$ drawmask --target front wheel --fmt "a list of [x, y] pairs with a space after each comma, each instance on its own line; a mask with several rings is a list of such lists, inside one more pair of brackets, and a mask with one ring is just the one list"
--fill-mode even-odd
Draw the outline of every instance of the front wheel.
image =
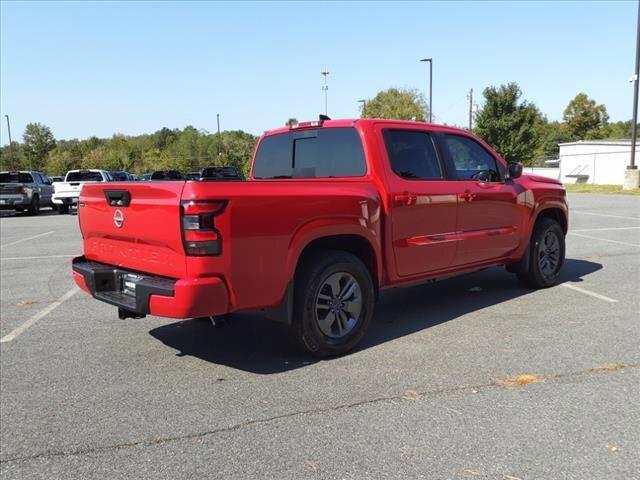
[[563, 230], [558, 222], [549, 218], [543, 218], [535, 224], [529, 247], [531, 249], [528, 268], [526, 272], [521, 272], [517, 274], [520, 281], [527, 286], [533, 288], [546, 288], [557, 284], [564, 261], [565, 255], [565, 238]]
[[355, 347], [364, 336], [371, 323], [374, 306], [375, 293], [372, 279], [368, 269], [359, 258], [349, 253], [340, 251], [322, 251], [314, 254], [306, 259], [295, 279], [294, 316], [292, 327], [294, 338], [311, 354], [318, 357], [329, 357], [343, 354]]

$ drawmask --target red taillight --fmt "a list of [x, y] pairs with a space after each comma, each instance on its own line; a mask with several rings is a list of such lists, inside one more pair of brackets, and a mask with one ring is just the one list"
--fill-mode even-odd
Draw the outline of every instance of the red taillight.
[[215, 229], [215, 217], [222, 212], [226, 204], [224, 201], [183, 201], [181, 204], [181, 220], [183, 236], [183, 244], [187, 255], [192, 256], [211, 256], [220, 255], [222, 248], [222, 239], [219, 232]]

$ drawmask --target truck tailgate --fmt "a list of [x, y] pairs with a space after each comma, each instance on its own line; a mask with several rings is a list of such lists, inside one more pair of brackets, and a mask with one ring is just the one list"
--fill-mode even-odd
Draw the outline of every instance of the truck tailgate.
[[[166, 182], [130, 183], [120, 182], [116, 184], [87, 183], [82, 189], [78, 210], [80, 226], [83, 233], [85, 257], [90, 260], [138, 271], [173, 278], [185, 277], [186, 267], [180, 221], [180, 199], [185, 182]], [[108, 195], [114, 205], [109, 205]]]

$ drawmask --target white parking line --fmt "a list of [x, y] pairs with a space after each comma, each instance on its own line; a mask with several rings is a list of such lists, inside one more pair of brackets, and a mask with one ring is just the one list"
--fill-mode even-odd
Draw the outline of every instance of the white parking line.
[[640, 221], [640, 217], [634, 217], [622, 216], [614, 215], [589, 212], [577, 210], [573, 210], [572, 209], [571, 214], [582, 214], [598, 216], [614, 218], [625, 219], [636, 220]]
[[44, 317], [74, 295], [79, 290], [78, 286], [73, 288], [64, 294], [64, 295], [30, 318], [11, 332], [3, 337], [0, 338], [0, 343], [10, 342], [36, 323], [36, 322]]
[[51, 231], [47, 232], [30, 237], [29, 237], [19, 240], [3, 245], [0, 246], [0, 248], [2, 248], [10, 246], [26, 241], [34, 239], [54, 233], [54, 231]]
[[564, 283], [560, 285], [573, 290], [590, 296], [598, 299], [612, 303], [617, 303], [618, 300], [596, 293], [576, 286], [568, 283]]
[[14, 257], [8, 257], [0, 258], [0, 261], [11, 260], [25, 260], [40, 259], [61, 258], [71, 258], [77, 255], [48, 255], [46, 256], [36, 256]]
[[627, 242], [620, 241], [607, 239], [578, 233], [573, 232], [569, 232], [569, 235], [572, 235], [585, 238], [599, 240], [612, 243], [618, 244], [635, 247], [639, 247], [640, 249], [640, 244], [636, 244]]
[[640, 225], [635, 227], [625, 227], [603, 228], [594, 228], [580, 229], [572, 230], [572, 232], [584, 232], [605, 231], [610, 231], [625, 230], [629, 230], [640, 229]]

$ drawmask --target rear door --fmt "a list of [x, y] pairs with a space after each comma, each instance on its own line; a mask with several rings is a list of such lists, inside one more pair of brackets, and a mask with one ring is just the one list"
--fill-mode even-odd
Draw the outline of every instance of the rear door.
[[458, 198], [458, 216], [457, 227], [459, 240], [454, 265], [459, 266], [480, 263], [503, 257], [517, 248], [519, 244], [519, 230], [521, 215], [518, 208], [516, 185], [512, 183], [506, 183], [504, 179], [505, 167], [492, 154], [473, 138], [460, 134], [445, 133], [437, 135], [449, 170], [453, 172], [456, 180], [453, 181]]
[[81, 230], [83, 234], [85, 256], [91, 260], [147, 273], [175, 278], [185, 277], [186, 271], [186, 264], [182, 239], [180, 203], [184, 182], [149, 182], [144, 184], [124, 183], [89, 183], [84, 185], [80, 198], [78, 211]]
[[445, 269], [453, 262], [456, 246], [453, 237], [456, 227], [457, 197], [445, 175], [443, 165], [438, 153], [433, 135], [424, 129], [408, 127], [385, 127], [381, 125], [378, 129], [378, 137], [382, 142], [382, 150], [386, 156], [385, 167], [387, 171], [389, 202], [391, 206], [391, 227], [392, 245], [397, 274], [402, 277], [418, 275]]

